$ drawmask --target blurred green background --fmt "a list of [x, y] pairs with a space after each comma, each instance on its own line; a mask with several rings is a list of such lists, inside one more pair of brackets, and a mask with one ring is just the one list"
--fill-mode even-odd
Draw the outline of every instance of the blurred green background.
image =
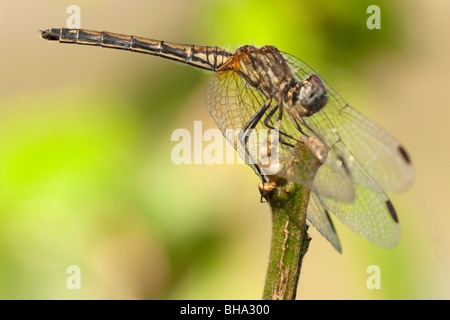
[[[204, 130], [217, 127], [205, 109], [205, 88], [212, 74], [155, 57], [108, 49], [51, 43], [40, 39], [38, 29], [66, 26], [66, 9], [73, 1], [10, 1], [0, 0], [1, 43], [0, 100], [0, 299], [257, 299], [261, 298], [269, 250], [271, 221], [268, 205], [260, 203], [256, 174], [244, 165], [176, 165], [171, 162], [171, 133], [177, 128], [192, 130], [194, 121], [202, 120]], [[354, 234], [335, 219], [343, 250], [341, 256], [311, 227], [310, 232], [313, 239], [303, 265], [297, 299], [448, 299], [450, 295], [450, 251], [448, 195], [450, 172], [448, 111], [449, 57], [450, 3], [443, 1], [415, 2], [405, 1], [268, 1], [264, 0], [214, 1], [89, 1], [76, 2], [81, 9], [81, 27], [123, 33], [188, 44], [216, 45], [233, 50], [242, 44], [273, 45], [306, 61], [342, 94], [350, 104], [394, 134], [408, 149], [416, 169], [415, 185], [406, 193], [392, 197], [402, 224], [402, 240], [394, 250], [381, 249]], [[375, 3], [381, 7], [381, 30], [368, 30], [366, 7]], [[81, 270], [81, 290], [68, 290], [66, 268], [77, 264]], [[369, 265], [379, 265], [381, 272], [381, 290], [369, 290], [366, 285]]]

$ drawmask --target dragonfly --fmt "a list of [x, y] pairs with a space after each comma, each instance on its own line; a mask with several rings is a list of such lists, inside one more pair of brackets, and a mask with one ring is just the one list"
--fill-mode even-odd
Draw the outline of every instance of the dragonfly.
[[[391, 248], [396, 246], [400, 237], [399, 218], [386, 192], [402, 193], [413, 183], [414, 171], [410, 157], [401, 143], [385, 130], [356, 111], [315, 71], [301, 60], [272, 46], [267, 45], [259, 48], [249, 45], [241, 46], [233, 52], [214, 46], [187, 45], [110, 32], [81, 29], [53, 28], [40, 31], [43, 39], [64, 43], [99, 46], [109, 48], [120, 49], [157, 56], [214, 72], [206, 91], [206, 107], [222, 133], [264, 182], [269, 182], [274, 175], [311, 189], [306, 218], [340, 253], [342, 248], [330, 215], [334, 215], [352, 230], [380, 247]], [[268, 165], [265, 157], [258, 154], [258, 138], [268, 145], [277, 147], [278, 166]], [[306, 160], [298, 150], [307, 146], [313, 156]], [[269, 134], [262, 138], [264, 130]], [[228, 134], [237, 131], [235, 135]]]

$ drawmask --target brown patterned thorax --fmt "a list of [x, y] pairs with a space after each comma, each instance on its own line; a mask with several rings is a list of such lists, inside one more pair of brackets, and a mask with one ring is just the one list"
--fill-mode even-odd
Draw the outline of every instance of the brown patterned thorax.
[[232, 70], [236, 72], [248, 82], [252, 86], [259, 89], [268, 97], [276, 97], [292, 80], [292, 73], [286, 61], [279, 50], [275, 47], [271, 46], [265, 46], [258, 48], [247, 45], [239, 48], [234, 53], [217, 71], [228, 70]]

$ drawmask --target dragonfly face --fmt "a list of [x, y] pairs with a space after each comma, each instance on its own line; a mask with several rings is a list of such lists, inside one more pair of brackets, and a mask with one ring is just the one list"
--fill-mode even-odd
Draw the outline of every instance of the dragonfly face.
[[[399, 240], [400, 230], [396, 213], [386, 191], [401, 192], [411, 185], [414, 176], [412, 164], [406, 151], [397, 140], [379, 126], [368, 120], [348, 105], [343, 98], [312, 69], [302, 61], [271, 46], [260, 47], [244, 46], [231, 53], [218, 47], [185, 45], [119, 34], [79, 29], [62, 29], [42, 30], [42, 38], [68, 43], [86, 44], [133, 51], [159, 56], [215, 72], [208, 86], [206, 97], [207, 109], [224, 135], [235, 147], [241, 156], [253, 159], [251, 166], [264, 181], [268, 181], [269, 174], [264, 170], [264, 160], [258, 159], [257, 148], [249, 148], [258, 143], [260, 128], [275, 133], [267, 136], [279, 136], [279, 144], [266, 138], [266, 144], [279, 145], [280, 166], [276, 175], [307, 187], [312, 190], [308, 208], [308, 220], [340, 251], [341, 247], [329, 215], [330, 211], [354, 231], [381, 247], [394, 247]], [[310, 161], [304, 158], [298, 144], [304, 144], [312, 151]], [[230, 137], [226, 134], [229, 130], [240, 131], [239, 135]]]
[[327, 104], [328, 98], [326, 95], [326, 91], [325, 86], [322, 81], [317, 75], [313, 74], [304, 80], [303, 81], [298, 94], [298, 102], [299, 106], [304, 108], [308, 111], [303, 115], [310, 116], [320, 110]]

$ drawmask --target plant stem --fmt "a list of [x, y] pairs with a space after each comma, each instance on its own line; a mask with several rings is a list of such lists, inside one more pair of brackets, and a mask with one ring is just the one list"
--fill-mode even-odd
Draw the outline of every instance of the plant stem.
[[269, 262], [263, 294], [263, 299], [268, 300], [295, 300], [297, 288], [302, 261], [304, 256], [308, 250], [310, 239], [307, 233], [306, 215], [310, 190], [305, 187], [291, 183], [281, 182], [277, 181], [277, 187], [266, 197], [272, 209], [272, 236]]

